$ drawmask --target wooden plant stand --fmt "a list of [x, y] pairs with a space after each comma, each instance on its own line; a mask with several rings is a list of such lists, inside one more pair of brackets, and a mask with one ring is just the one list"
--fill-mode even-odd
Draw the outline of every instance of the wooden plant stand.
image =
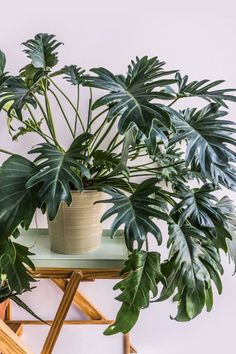
[[[102, 248], [98, 252], [85, 256], [69, 256], [54, 254], [49, 251], [48, 238], [45, 230], [32, 230], [20, 238], [20, 242], [28, 246], [30, 241], [35, 245], [32, 250], [36, 255], [31, 257], [36, 266], [33, 276], [39, 279], [47, 279], [55, 284], [63, 293], [61, 301], [55, 315], [54, 320], [45, 319], [51, 326], [40, 354], [52, 354], [63, 325], [108, 325], [114, 322], [106, 317], [78, 288], [81, 281], [94, 281], [97, 279], [119, 279], [124, 260], [127, 258], [127, 251], [123, 244], [123, 238], [117, 237], [116, 245], [112, 245], [113, 240], [108, 237], [104, 236]], [[11, 308], [9, 307], [5, 323], [0, 324], [0, 353], [7, 354], [33, 354], [30, 350], [26, 348], [22, 342], [12, 330], [7, 326], [38, 325], [42, 325], [42, 322], [35, 320], [21, 320], [13, 321]], [[86, 320], [66, 320], [67, 313], [73, 303], [85, 316]], [[136, 349], [130, 342], [130, 337], [128, 333], [124, 337], [124, 354], [137, 353]], [[13, 351], [13, 342], [18, 351]], [[52, 263], [55, 264], [55, 267], [48, 266]], [[78, 267], [74, 266], [78, 263]]]

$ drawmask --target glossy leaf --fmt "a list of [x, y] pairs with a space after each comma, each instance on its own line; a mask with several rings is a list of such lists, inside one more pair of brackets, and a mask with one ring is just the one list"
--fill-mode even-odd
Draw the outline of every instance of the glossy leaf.
[[85, 81], [85, 70], [75, 65], [69, 65], [71, 66], [66, 66], [64, 67], [60, 70], [50, 75], [53, 77], [54, 76], [61, 75], [65, 75], [63, 78], [67, 81], [72, 85], [77, 86], [81, 84]]
[[147, 137], [151, 128], [154, 118], [162, 125], [166, 127], [170, 127], [171, 123], [168, 111], [166, 111], [165, 106], [156, 104], [149, 102], [155, 99], [169, 99], [174, 97], [168, 93], [155, 90], [158, 88], [175, 82], [175, 80], [159, 80], [160, 77], [171, 74], [176, 71], [164, 71], [163, 68], [164, 63], [160, 62], [156, 57], [152, 58], [145, 57], [138, 59], [129, 66], [127, 76], [117, 75], [113, 75], [109, 70], [102, 68], [94, 69], [90, 70], [98, 76], [88, 76], [85, 85], [110, 91], [110, 93], [97, 100], [93, 105], [93, 109], [106, 105], [110, 107], [107, 119], [113, 119], [118, 116], [121, 116], [117, 127], [122, 135], [134, 123]]
[[36, 110], [37, 104], [33, 96], [32, 90], [27, 87], [25, 81], [20, 77], [13, 77], [13, 76], [7, 79], [4, 87], [4, 91], [0, 94], [0, 109], [2, 109], [6, 104], [10, 103], [10, 107], [8, 111], [8, 115], [11, 116], [11, 112], [14, 110], [16, 113], [19, 119], [22, 119], [22, 110], [25, 106], [27, 104], [32, 105]]
[[21, 245], [10, 240], [5, 240], [0, 243], [1, 247], [0, 254], [0, 268], [1, 274], [6, 274], [6, 277], [10, 290], [20, 294], [27, 290], [30, 290], [31, 286], [31, 283], [35, 281], [30, 274], [30, 269], [34, 269], [34, 266], [32, 262], [29, 257], [32, 254], [27, 247]]
[[58, 61], [58, 57], [57, 59], [58, 54], [56, 50], [62, 43], [57, 41], [55, 38], [55, 35], [51, 35], [46, 33], [38, 33], [34, 38], [27, 41], [22, 44], [28, 49], [24, 49], [25, 54], [26, 52], [27, 57], [31, 59], [32, 65], [36, 68], [41, 68], [45, 69], [54, 67]]
[[232, 101], [236, 102], [236, 97], [228, 93], [233, 91], [234, 93], [235, 89], [217, 89], [211, 90], [220, 84], [224, 83], [224, 80], [220, 80], [212, 82], [208, 80], [195, 81], [189, 82], [188, 80], [188, 76], [186, 75], [182, 77], [180, 73], [176, 73], [176, 78], [178, 85], [178, 90], [177, 97], [193, 97], [195, 96], [200, 97], [208, 101], [214, 102], [222, 106], [227, 107], [225, 101]]
[[172, 145], [183, 140], [187, 140], [187, 147], [185, 157], [187, 167], [196, 161], [199, 166], [202, 177], [209, 178], [217, 184], [219, 183], [231, 189], [235, 189], [236, 183], [235, 175], [236, 169], [229, 163], [232, 161], [236, 161], [236, 155], [234, 151], [230, 149], [230, 145], [235, 147], [236, 143], [235, 140], [232, 136], [236, 131], [232, 126], [233, 125], [232, 121], [221, 119], [228, 113], [219, 110], [217, 104], [211, 104], [201, 110], [193, 109], [188, 109], [179, 114], [172, 112], [176, 132], [170, 141], [170, 145]]
[[0, 170], [0, 186], [1, 184], [0, 193], [0, 229], [1, 239], [7, 239], [11, 234], [15, 232], [19, 225], [23, 226], [26, 229], [28, 229], [36, 209], [37, 205], [36, 192], [37, 194], [37, 188], [30, 188], [28, 189], [24, 186], [34, 170], [35, 166], [32, 162], [18, 155], [14, 155], [7, 159], [3, 164]]
[[222, 286], [219, 274], [223, 272], [218, 252], [212, 243], [206, 239], [204, 232], [188, 224], [182, 226], [172, 223], [169, 225], [169, 233], [170, 237], [169, 244], [171, 248], [168, 262], [162, 266], [162, 273], [167, 277], [167, 287], [164, 287], [158, 301], [162, 301], [170, 297], [176, 291], [174, 298], [178, 303], [178, 312], [175, 319], [179, 321], [188, 321], [199, 315], [206, 305], [208, 312], [212, 306], [212, 280], [215, 284], [220, 294], [222, 290]]
[[66, 152], [60, 150], [56, 147], [48, 143], [44, 143], [30, 151], [31, 154], [40, 154], [35, 160], [36, 167], [27, 183], [27, 188], [31, 188], [34, 186], [39, 186], [38, 196], [41, 209], [42, 208], [47, 207], [48, 215], [50, 220], [53, 220], [57, 214], [60, 203], [64, 202], [70, 205], [71, 201], [71, 183], [74, 189], [81, 191], [83, 190], [82, 178], [85, 177], [90, 178], [90, 174], [88, 169], [83, 164], [87, 159], [84, 153], [87, 147], [87, 144], [91, 137], [90, 133], [84, 133], [75, 139], [74, 141]]
[[[117, 215], [111, 226], [112, 236], [120, 226], [124, 224], [124, 229], [126, 244], [129, 250], [133, 250], [134, 246], [134, 241], [137, 241], [138, 249], [141, 249], [143, 243], [146, 239], [148, 233], [151, 233], [157, 240], [160, 245], [161, 241], [161, 232], [159, 228], [152, 219], [153, 217], [159, 219], [168, 220], [168, 215], [166, 212], [166, 206], [165, 201], [162, 196], [158, 193], [160, 189], [154, 185], [157, 183], [155, 178], [144, 181], [144, 182], [139, 185], [134, 193], [129, 196], [126, 195], [117, 189], [103, 187], [102, 190], [111, 196], [111, 199], [100, 201], [103, 203], [110, 203], [114, 204], [110, 209], [106, 211], [101, 220], [102, 222], [117, 213]], [[156, 191], [156, 197], [151, 197]]]
[[156, 298], [158, 291], [157, 285], [160, 281], [164, 282], [164, 278], [161, 273], [160, 264], [160, 254], [156, 252], [147, 252], [143, 251], [137, 252], [131, 254], [125, 264], [127, 264], [123, 270], [123, 273], [127, 274], [126, 278], [115, 285], [114, 290], [121, 290], [122, 292], [116, 299], [122, 302], [122, 306], [118, 313], [115, 323], [108, 327], [105, 332], [106, 335], [111, 335], [119, 332], [128, 333], [136, 323], [141, 309], [149, 306], [151, 296]]
[[176, 193], [176, 197], [181, 200], [171, 211], [171, 215], [178, 213], [179, 215], [179, 224], [183, 225], [186, 220], [189, 220], [191, 224], [197, 227], [207, 227], [214, 228], [218, 224], [224, 224], [226, 219], [224, 215], [216, 205], [217, 199], [212, 193], [216, 188], [211, 184], [209, 183], [204, 185], [200, 188], [191, 189], [183, 186], [177, 195]]

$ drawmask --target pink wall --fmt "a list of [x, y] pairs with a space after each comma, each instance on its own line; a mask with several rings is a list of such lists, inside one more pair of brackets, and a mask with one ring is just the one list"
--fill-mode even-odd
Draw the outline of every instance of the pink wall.
[[[157, 55], [168, 63], [168, 68], [181, 70], [183, 74], [188, 73], [192, 79], [208, 78], [213, 79], [227, 79], [227, 86], [236, 87], [236, 52], [235, 41], [236, 25], [235, 18], [236, 6], [234, 0], [205, 0], [191, 1], [187, 0], [169, 1], [145, 0], [146, 1], [121, 0], [114, 2], [106, 0], [90, 1], [73, 0], [69, 1], [44, 0], [33, 2], [28, 0], [22, 1], [13, 0], [1, 2], [0, 41], [0, 48], [7, 53], [8, 61], [8, 70], [16, 73], [18, 68], [26, 64], [19, 44], [39, 32], [55, 33], [60, 41], [66, 42], [60, 53], [61, 65], [75, 63], [85, 68], [104, 66], [115, 72], [125, 71], [129, 60], [137, 55]], [[175, 306], [169, 302], [155, 305], [143, 312], [137, 325], [132, 333], [132, 340], [142, 354], [213, 354], [232, 353], [235, 346], [236, 288], [236, 278], [231, 276], [233, 269], [223, 255], [226, 270], [223, 281], [225, 290], [221, 296], [215, 296], [215, 306], [210, 314], [204, 313], [191, 323], [181, 324], [170, 320], [169, 315], [175, 313]], [[102, 336], [102, 327], [64, 327], [62, 335], [54, 352], [56, 354], [122, 354], [121, 336], [108, 337]], [[47, 317], [55, 311], [56, 301], [60, 300], [54, 286], [42, 281], [38, 286], [38, 290], [24, 297], [41, 316]], [[93, 284], [83, 284], [81, 288], [110, 316], [114, 316], [118, 307], [117, 303], [113, 300], [112, 281], [100, 282]], [[36, 353], [40, 353], [40, 346], [47, 331], [46, 327], [25, 328], [23, 337]], [[31, 146], [36, 143], [32, 137], [22, 144], [13, 146], [1, 123], [0, 128], [0, 145], [10, 150], [25, 151], [26, 146]], [[26, 315], [15, 309], [15, 317], [19, 318]], [[70, 317], [75, 318], [77, 313], [72, 310]], [[236, 107], [232, 107], [231, 115], [236, 114]], [[59, 128], [63, 135], [63, 127]], [[236, 197], [231, 192], [231, 198]]]

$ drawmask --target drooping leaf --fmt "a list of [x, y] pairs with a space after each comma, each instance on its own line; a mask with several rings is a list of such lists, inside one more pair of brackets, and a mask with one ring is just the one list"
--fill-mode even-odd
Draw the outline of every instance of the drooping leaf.
[[185, 157], [187, 167], [188, 166], [197, 161], [201, 173], [205, 178], [209, 178], [217, 184], [219, 183], [231, 189], [235, 189], [236, 183], [235, 175], [236, 169], [229, 163], [232, 161], [236, 161], [236, 153], [229, 147], [236, 145], [235, 139], [231, 135], [236, 132], [236, 129], [232, 127], [233, 123], [230, 121], [222, 119], [227, 113], [218, 109], [219, 107], [215, 104], [211, 104], [200, 110], [194, 109], [188, 109], [179, 114], [173, 111], [173, 119], [176, 130], [176, 132], [170, 141], [170, 145], [172, 145], [183, 140], [187, 140], [187, 147]]
[[[151, 218], [154, 217], [158, 219], [167, 220], [169, 215], [166, 212], [166, 206], [165, 201], [162, 196], [158, 193], [160, 189], [154, 185], [157, 183], [155, 178], [144, 181], [140, 184], [134, 193], [129, 196], [126, 195], [117, 189], [103, 187], [102, 190], [111, 196], [111, 199], [100, 201], [103, 203], [110, 203], [114, 204], [110, 209], [105, 212], [101, 220], [103, 221], [116, 214], [117, 215], [111, 226], [112, 236], [120, 226], [124, 223], [124, 229], [126, 244], [129, 250], [133, 250], [135, 240], [137, 242], [139, 250], [141, 248], [143, 243], [146, 239], [148, 233], [151, 233], [157, 240], [160, 245], [161, 241], [161, 231]], [[150, 197], [156, 192], [156, 197]]]
[[111, 335], [119, 332], [128, 333], [135, 324], [138, 318], [141, 309], [149, 307], [151, 293], [153, 297], [157, 297], [158, 290], [157, 286], [160, 281], [164, 283], [164, 278], [161, 273], [160, 264], [160, 254], [156, 252], [135, 251], [135, 252], [131, 254], [125, 264], [127, 264], [123, 270], [123, 273], [127, 273], [127, 277], [114, 286], [114, 290], [121, 290], [122, 292], [116, 299], [123, 303], [118, 313], [115, 323], [108, 327], [104, 333], [107, 335]]
[[63, 78], [67, 81], [72, 85], [77, 86], [85, 82], [85, 70], [75, 65], [70, 65], [62, 68], [62, 69], [51, 74], [52, 78], [54, 76], [61, 75], [65, 75]]
[[58, 54], [56, 50], [62, 43], [57, 41], [55, 38], [55, 35], [44, 33], [38, 33], [34, 38], [27, 41], [22, 44], [28, 49], [24, 49], [25, 54], [26, 52], [27, 57], [31, 59], [32, 65], [36, 68], [41, 68], [46, 69], [54, 67], [58, 61]]
[[178, 90], [177, 97], [191, 97], [195, 96], [200, 97], [208, 101], [217, 103], [222, 106], [227, 107], [225, 101], [236, 101], [236, 97], [232, 95], [228, 94], [228, 92], [232, 92], [236, 89], [220, 89], [210, 90], [213, 88], [224, 82], [224, 80], [220, 80], [212, 82], [205, 80], [188, 82], [188, 77], [186, 74], [183, 78], [179, 73], [176, 73], [176, 78], [178, 85]]
[[60, 150], [55, 146], [48, 143], [44, 143], [33, 149], [29, 154], [40, 154], [35, 160], [36, 167], [26, 185], [27, 189], [40, 184], [38, 195], [40, 202], [40, 207], [43, 208], [47, 206], [48, 215], [50, 220], [54, 219], [58, 211], [59, 205], [63, 201], [69, 205], [72, 201], [70, 183], [79, 191], [83, 191], [82, 177], [84, 176], [90, 178], [89, 170], [81, 163], [87, 160], [83, 152], [86, 150], [88, 141], [91, 139], [91, 134], [85, 133], [77, 137], [66, 152]]
[[90, 70], [98, 76], [88, 76], [85, 85], [110, 91], [110, 93], [97, 100], [93, 105], [93, 109], [106, 105], [110, 107], [107, 119], [113, 119], [114, 117], [121, 116], [117, 127], [122, 135], [132, 124], [136, 124], [139, 129], [148, 137], [154, 118], [161, 124], [169, 128], [171, 124], [170, 118], [168, 112], [163, 105], [151, 103], [152, 99], [168, 99], [173, 98], [172, 94], [155, 90], [167, 84], [175, 83], [175, 80], [168, 79], [164, 80], [159, 80], [160, 77], [171, 74], [176, 71], [164, 71], [163, 68], [164, 63], [160, 62], [156, 57], [152, 58], [144, 57], [140, 59], [136, 57], [136, 62], [132, 62], [128, 69], [128, 73], [126, 77], [119, 75], [113, 75], [109, 70], [102, 68], [94, 69]]
[[37, 196], [36, 198], [37, 188], [26, 188], [25, 185], [30, 176], [31, 176], [35, 166], [32, 162], [18, 155], [14, 155], [7, 159], [3, 164], [0, 170], [0, 229], [1, 239], [9, 237], [17, 228], [20, 225], [26, 229], [28, 229], [36, 209], [37, 205]]
[[183, 225], [186, 220], [189, 220], [191, 224], [197, 227], [205, 227], [214, 228], [218, 224], [224, 224], [226, 217], [225, 219], [224, 215], [216, 205], [217, 199], [212, 193], [216, 190], [215, 186], [209, 183], [208, 183], [199, 188], [195, 188], [191, 189], [187, 187], [182, 187], [178, 194], [175, 196], [181, 200], [171, 211], [171, 214], [179, 213], [179, 224]]
[[207, 239], [202, 231], [188, 224], [182, 226], [172, 223], [169, 225], [169, 236], [170, 234], [169, 245], [171, 246], [169, 260], [162, 268], [162, 273], [167, 277], [167, 286], [163, 288], [160, 297], [157, 301], [162, 301], [172, 296], [175, 291], [177, 291], [173, 299], [178, 301], [178, 313], [175, 319], [179, 321], [188, 321], [199, 315], [206, 305], [208, 312], [212, 306], [212, 280], [215, 284], [220, 294], [222, 290], [222, 286], [219, 274], [223, 272], [218, 252], [211, 242]]
[[13, 242], [9, 239], [1, 242], [0, 259], [0, 266], [1, 274], [6, 274], [6, 277], [10, 290], [16, 292], [17, 294], [21, 294], [26, 290], [30, 290], [31, 286], [31, 282], [35, 281], [30, 274], [30, 269], [34, 269], [34, 266], [32, 262], [29, 257], [32, 254], [27, 247], [21, 245], [17, 243]]
[[22, 110], [25, 106], [27, 104], [32, 105], [36, 110], [37, 104], [33, 96], [33, 94], [32, 89], [29, 89], [26, 85], [25, 81], [20, 77], [14, 77], [12, 76], [6, 80], [3, 92], [0, 93], [0, 109], [2, 109], [6, 104], [10, 103], [11, 105], [8, 111], [8, 115], [11, 116], [11, 113], [13, 109], [16, 113], [19, 119], [22, 119]]

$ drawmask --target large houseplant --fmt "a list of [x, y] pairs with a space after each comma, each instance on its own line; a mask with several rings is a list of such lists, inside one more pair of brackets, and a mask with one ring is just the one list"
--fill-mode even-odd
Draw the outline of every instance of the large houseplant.
[[[105, 68], [92, 69], [89, 74], [75, 65], [66, 66], [59, 70], [53, 70], [58, 61], [56, 50], [60, 44], [53, 35], [39, 34], [23, 44], [30, 63], [21, 70], [19, 76], [12, 76], [5, 72], [5, 55], [1, 53], [0, 100], [0, 109], [7, 112], [7, 120], [10, 133], [15, 140], [28, 133], [37, 133], [43, 142], [28, 153], [38, 155], [33, 162], [21, 156], [13, 154], [2, 165], [0, 177], [0, 222], [1, 238], [7, 239], [13, 234], [17, 237], [19, 225], [27, 229], [37, 208], [47, 211], [50, 220], [54, 219], [62, 202], [71, 204], [71, 190], [100, 190], [112, 197], [104, 201], [113, 204], [102, 217], [102, 221], [116, 215], [111, 227], [112, 235], [123, 224], [125, 241], [130, 254], [123, 271], [124, 277], [114, 288], [121, 291], [117, 298], [122, 304], [115, 323], [107, 329], [105, 333], [128, 332], [136, 322], [141, 308], [147, 308], [151, 301], [162, 301], [170, 297], [178, 302], [178, 312], [175, 319], [179, 321], [187, 321], [198, 315], [206, 305], [208, 312], [213, 305], [212, 286], [214, 282], [220, 294], [222, 287], [220, 277], [223, 271], [220, 255], [220, 248], [234, 257], [233, 243], [234, 233], [233, 217], [235, 208], [227, 196], [219, 200], [214, 193], [222, 186], [232, 190], [236, 187], [235, 153], [232, 149], [236, 144], [232, 135], [235, 131], [232, 121], [225, 119], [228, 108], [226, 102], [236, 100], [230, 92], [235, 90], [215, 88], [224, 81], [210, 82], [206, 80], [190, 82], [187, 76], [181, 76], [177, 70], [165, 71], [164, 64], [157, 58], [137, 58], [129, 64], [127, 75], [115, 75]], [[58, 117], [51, 111], [51, 100], [57, 103], [73, 140], [70, 148], [65, 151], [63, 141], [59, 141], [56, 132]], [[202, 98], [207, 104], [201, 109], [189, 108], [179, 111], [174, 108], [176, 101], [189, 97]], [[168, 236], [164, 237], [170, 250], [168, 259], [163, 262], [157, 248], [162, 243], [162, 233], [159, 226], [159, 220], [164, 221], [168, 227]], [[87, 118], [83, 120], [79, 113], [80, 87], [90, 91]], [[73, 103], [58, 82], [62, 78], [66, 79], [77, 91], [77, 103]], [[94, 101], [92, 88], [109, 91]], [[151, 234], [156, 240], [156, 250], [149, 250]], [[63, 107], [66, 101], [72, 110], [71, 114]], [[158, 286], [163, 287], [158, 297]]]

